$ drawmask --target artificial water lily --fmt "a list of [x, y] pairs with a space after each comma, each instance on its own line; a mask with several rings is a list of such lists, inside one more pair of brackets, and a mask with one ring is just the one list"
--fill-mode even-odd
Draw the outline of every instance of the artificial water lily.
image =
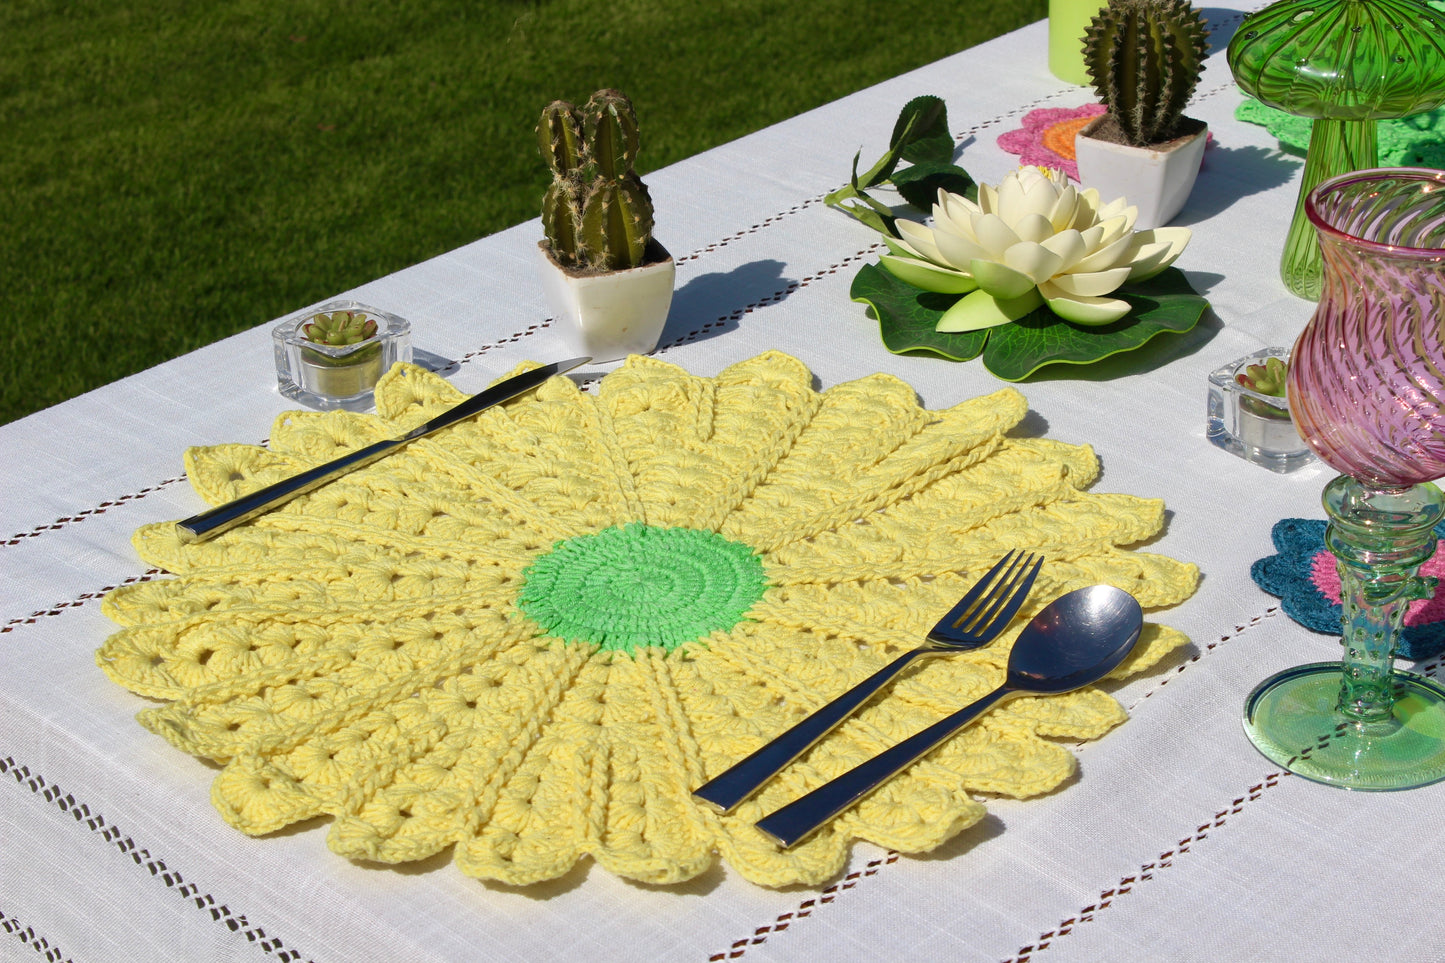
[[1133, 232], [1137, 210], [1122, 197], [1104, 205], [1095, 189], [1076, 190], [1060, 172], [1028, 165], [1010, 174], [996, 187], [980, 185], [977, 203], [940, 189], [931, 228], [901, 219], [895, 222], [900, 237], [887, 239], [891, 253], [880, 260], [891, 273], [912, 285], [934, 292], [965, 295], [939, 320], [937, 331], [962, 333], [1014, 321], [1045, 303], [1057, 316], [1076, 324], [1092, 326], [1116, 322], [1130, 313], [1129, 302], [1109, 296], [1127, 282], [1149, 279], [1171, 265], [1187, 245], [1192, 232], [1180, 226]]

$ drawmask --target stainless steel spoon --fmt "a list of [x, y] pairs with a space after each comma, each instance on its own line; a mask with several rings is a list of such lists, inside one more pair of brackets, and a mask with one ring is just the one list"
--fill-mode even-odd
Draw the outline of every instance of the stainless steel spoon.
[[1122, 662], [1136, 644], [1142, 629], [1142, 610], [1131, 594], [1112, 586], [1097, 585], [1067, 593], [1051, 602], [1023, 629], [1011, 650], [1003, 686], [760, 820], [756, 826], [786, 849], [798, 843], [832, 818], [847, 809], [995, 705], [1018, 694], [1050, 695], [1068, 692], [1096, 682]]

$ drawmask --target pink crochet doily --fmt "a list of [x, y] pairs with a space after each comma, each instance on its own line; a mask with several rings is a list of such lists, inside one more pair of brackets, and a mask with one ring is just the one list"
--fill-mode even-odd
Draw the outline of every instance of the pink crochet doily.
[[1062, 169], [1070, 179], [1079, 180], [1073, 139], [1079, 130], [1095, 117], [1105, 112], [1105, 107], [1097, 102], [1074, 108], [1042, 108], [1031, 111], [1023, 117], [1023, 127], [1002, 134], [997, 141], [1000, 148], [1008, 152], [1021, 155], [1021, 164]]

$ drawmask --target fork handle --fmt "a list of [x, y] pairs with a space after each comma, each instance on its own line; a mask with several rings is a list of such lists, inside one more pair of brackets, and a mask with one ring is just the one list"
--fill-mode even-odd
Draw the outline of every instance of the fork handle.
[[1018, 691], [1004, 685], [789, 804], [757, 822], [756, 826], [786, 849], [801, 841], [829, 820], [858, 802], [887, 780], [931, 751], [960, 729], [973, 721], [1005, 697]]
[[722, 813], [728, 813], [762, 787], [765, 783], [829, 732], [854, 713], [917, 657], [940, 651], [926, 646], [906, 652], [860, 683], [813, 713], [785, 732], [727, 770], [693, 791], [693, 796]]

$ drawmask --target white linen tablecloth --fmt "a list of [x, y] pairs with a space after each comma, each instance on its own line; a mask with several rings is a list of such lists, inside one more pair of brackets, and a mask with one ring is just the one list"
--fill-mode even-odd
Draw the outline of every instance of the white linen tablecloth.
[[[1249, 579], [1250, 562], [1271, 552], [1270, 526], [1283, 516], [1318, 517], [1324, 467], [1277, 476], [1218, 450], [1205, 440], [1206, 375], [1261, 346], [1290, 344], [1313, 308], [1284, 291], [1276, 267], [1302, 164], [1280, 151], [1267, 131], [1232, 119], [1239, 98], [1222, 53], [1245, 5], [1208, 6], [1215, 50], [1190, 113], [1207, 120], [1216, 136], [1189, 204], [1175, 223], [1195, 229], [1180, 266], [1214, 308], [1194, 332], [1100, 368], [1049, 372], [1019, 386], [1031, 405], [1029, 428], [1061, 441], [1093, 444], [1104, 468], [1095, 489], [1165, 499], [1169, 528], [1149, 549], [1201, 566], [1198, 594], [1161, 618], [1193, 639], [1187, 656], [1116, 691], [1132, 720], [1099, 741], [1077, 746], [1080, 775], [1058, 793], [1028, 801], [990, 800], [987, 820], [928, 857], [900, 856], [860, 843], [845, 875], [821, 890], [756, 888], [721, 867], [682, 887], [645, 887], [587, 866], [556, 882], [518, 890], [467, 879], [444, 856], [403, 868], [364, 867], [331, 854], [316, 822], [256, 840], [225, 826], [207, 799], [214, 772], [134, 723], [144, 702], [105, 679], [93, 652], [115, 628], [99, 611], [103, 593], [146, 573], [128, 541], [137, 526], [201, 509], [184, 480], [180, 454], [190, 445], [261, 441], [288, 402], [276, 394], [268, 326], [257, 328], [0, 429], [6, 460], [0, 487], [0, 960], [514, 961], [558, 958], [692, 960], [882, 959], [984, 961], [1442, 959], [1436, 916], [1445, 843], [1431, 828], [1445, 804], [1445, 786], [1382, 794], [1340, 792], [1284, 773], [1252, 749], [1239, 726], [1243, 698], [1258, 681], [1285, 666], [1339, 657], [1337, 641], [1299, 628]], [[904, 102], [926, 92], [945, 98], [965, 169], [992, 183], [1018, 163], [994, 143], [1032, 108], [1086, 104], [1090, 91], [1062, 85], [1046, 71], [1046, 24], [1039, 23], [649, 175], [659, 237], [678, 258], [677, 295], [658, 356], [705, 376], [771, 347], [796, 355], [828, 386], [883, 370], [911, 383], [927, 407], [946, 407], [1001, 386], [980, 364], [890, 355], [863, 307], [847, 298], [854, 273], [877, 256], [874, 234], [821, 203], [847, 176], [854, 150], [878, 157]], [[454, 361], [443, 373], [469, 393], [521, 361], [563, 357], [534, 272], [535, 220], [343, 294], [410, 318], [421, 357]]]

